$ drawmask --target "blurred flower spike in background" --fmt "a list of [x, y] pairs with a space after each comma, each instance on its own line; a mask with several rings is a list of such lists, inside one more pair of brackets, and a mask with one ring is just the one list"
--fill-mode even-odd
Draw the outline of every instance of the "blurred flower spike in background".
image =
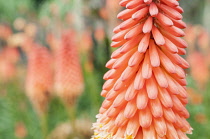
[[56, 51], [56, 55], [55, 60], [56, 60], [55, 71], [55, 90], [60, 97], [70, 106], [74, 104], [76, 99], [83, 91], [84, 86], [83, 81], [83, 77], [81, 69], [80, 62], [75, 40], [74, 38], [75, 33], [72, 31], [68, 31], [62, 35], [61, 41], [60, 45], [61, 44]]
[[47, 105], [48, 105], [52, 90], [53, 80], [52, 57], [47, 48], [42, 46], [38, 46], [35, 44], [32, 48], [29, 54], [28, 55], [28, 59], [27, 75], [26, 84], [26, 92], [31, 101], [38, 113], [42, 115], [42, 114], [46, 112]]
[[[204, 0], [185, 1], [169, 0], [62, 0], [8, 0], [7, 2], [0, 0], [0, 139], [78, 139], [101, 138], [159, 138], [168, 139], [173, 138], [208, 139], [210, 135], [209, 118], [210, 118], [209, 101], [210, 83], [209, 79], [210, 73], [210, 38], [209, 33], [210, 29], [209, 14], [210, 1]], [[193, 134], [185, 135], [190, 132], [193, 126]], [[95, 122], [91, 130], [91, 123]], [[97, 115], [97, 122], [94, 116]]]

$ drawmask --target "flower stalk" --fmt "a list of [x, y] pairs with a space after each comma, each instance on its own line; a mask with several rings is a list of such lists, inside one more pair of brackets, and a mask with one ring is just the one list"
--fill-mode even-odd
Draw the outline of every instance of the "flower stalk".
[[187, 86], [186, 75], [184, 69], [189, 68], [189, 64], [180, 55], [185, 54], [185, 48], [187, 48], [187, 44], [182, 38], [185, 34], [182, 29], [183, 29], [187, 26], [182, 20], [183, 9], [179, 5], [178, 0], [121, 0], [120, 5], [126, 8], [118, 14], [117, 18], [123, 20], [121, 24], [115, 27], [113, 31], [115, 34], [112, 38], [111, 47], [119, 47], [111, 54], [111, 59], [107, 62], [106, 67], [110, 69], [104, 76], [105, 82], [103, 86], [101, 94], [105, 99], [101, 107], [97, 116], [97, 122], [93, 124], [94, 134], [91, 139], [189, 139], [186, 135], [187, 133], [191, 133], [192, 128], [186, 119], [189, 118], [189, 113], [185, 107], [188, 102], [187, 97], [186, 84]]

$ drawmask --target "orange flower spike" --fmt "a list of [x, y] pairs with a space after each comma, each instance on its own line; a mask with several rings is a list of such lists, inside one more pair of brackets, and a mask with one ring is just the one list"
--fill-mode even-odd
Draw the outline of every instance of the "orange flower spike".
[[[82, 71], [80, 63], [78, 51], [76, 45], [75, 47], [76, 44], [74, 36], [74, 32], [68, 30], [62, 34], [61, 43], [59, 47], [56, 51], [55, 62], [55, 81], [54, 86], [56, 94], [68, 105], [74, 105], [77, 97], [79, 97], [83, 91], [84, 88]], [[107, 90], [113, 87], [112, 83], [115, 82], [111, 79], [109, 79], [104, 86], [104, 90]]]
[[189, 68], [188, 62], [180, 56], [186, 54], [187, 43], [181, 38], [186, 34], [181, 30], [187, 26], [182, 20], [183, 9], [179, 6], [179, 2], [176, 0], [121, 0], [120, 5], [126, 8], [125, 10], [119, 13], [117, 17], [124, 21], [113, 30], [115, 34], [112, 39], [111, 47], [120, 47], [111, 54], [111, 59], [107, 62], [106, 67], [110, 69], [104, 76], [105, 81], [101, 94], [105, 99], [97, 116], [97, 122], [93, 124], [94, 134], [91, 139], [187, 139], [186, 133], [191, 133], [192, 129], [186, 119], [189, 118], [189, 113], [185, 107], [188, 102], [187, 97], [186, 85], [187, 85], [184, 69]]
[[26, 90], [27, 96], [28, 96], [39, 115], [40, 115], [44, 114], [47, 110], [47, 106], [49, 102], [51, 94], [53, 82], [53, 77], [52, 60], [52, 56], [49, 51], [46, 47], [42, 47], [34, 44], [31, 51], [28, 54], [28, 66], [27, 71], [26, 86]]

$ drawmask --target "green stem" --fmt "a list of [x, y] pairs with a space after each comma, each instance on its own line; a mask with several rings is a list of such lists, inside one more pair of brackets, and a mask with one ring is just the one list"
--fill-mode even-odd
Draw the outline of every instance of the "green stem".
[[76, 132], [76, 111], [75, 106], [67, 106], [67, 108], [66, 106], [67, 110], [70, 120], [72, 128], [73, 134], [77, 133]]
[[47, 119], [47, 114], [44, 114], [40, 116], [40, 118], [42, 133], [43, 139], [46, 139], [48, 132]]

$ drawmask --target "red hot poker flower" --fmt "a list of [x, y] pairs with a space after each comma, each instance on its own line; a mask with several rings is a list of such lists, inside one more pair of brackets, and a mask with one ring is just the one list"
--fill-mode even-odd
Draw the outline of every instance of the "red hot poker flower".
[[183, 69], [189, 68], [189, 64], [180, 56], [184, 52], [187, 45], [185, 41], [181, 38], [186, 34], [181, 30], [186, 27], [185, 23], [182, 20], [182, 15], [183, 9], [181, 8], [176, 0], [121, 0], [120, 5], [127, 8], [116, 16], [124, 21], [113, 30], [115, 34], [112, 38], [112, 47], [120, 47], [111, 54], [111, 60], [107, 62], [106, 67], [110, 69], [104, 76], [105, 81], [101, 94], [105, 99], [101, 107], [97, 116], [97, 122], [93, 124], [94, 134], [91, 139], [188, 139], [185, 133], [191, 133], [192, 128], [186, 120], [189, 116], [189, 114], [185, 107], [188, 102], [187, 98], [185, 73]]
[[32, 47], [31, 51], [29, 51], [28, 56], [28, 66], [27, 71], [26, 86], [26, 90], [27, 94], [38, 113], [38, 114], [42, 114], [46, 111], [47, 105], [48, 104], [52, 87], [53, 79], [52, 61], [52, 57], [51, 55], [46, 47], [36, 46], [36, 45]]
[[56, 52], [56, 56], [55, 59], [56, 63], [55, 70], [55, 88], [56, 92], [66, 103], [70, 105], [74, 104], [75, 100], [83, 91], [84, 87], [82, 71], [80, 64], [78, 51], [74, 41], [75, 41], [74, 34], [72, 31], [67, 31], [69, 32], [64, 33], [62, 37], [62, 40], [61, 45]]

